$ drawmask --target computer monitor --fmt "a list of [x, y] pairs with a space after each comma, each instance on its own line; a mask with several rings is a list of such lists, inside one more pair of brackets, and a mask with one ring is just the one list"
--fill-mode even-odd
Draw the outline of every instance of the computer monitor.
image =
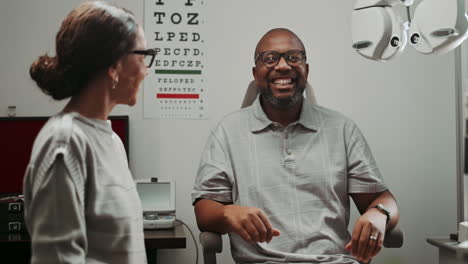
[[150, 212], [154, 212], [160, 214], [167, 214], [175, 212], [175, 182], [171, 181], [161, 182], [153, 182], [141, 180], [136, 183], [138, 193], [140, 197], [142, 204], [142, 208], [144, 213]]
[[[15, 194], [22, 193], [22, 184], [27, 165], [29, 161], [34, 140], [42, 127], [50, 117], [40, 116], [42, 117], [0, 117], [0, 175], [2, 179], [0, 186], [0, 193], [9, 194]], [[111, 120], [113, 130], [121, 138], [127, 153], [127, 158], [129, 155], [129, 120], [128, 116], [110, 116], [108, 120]]]

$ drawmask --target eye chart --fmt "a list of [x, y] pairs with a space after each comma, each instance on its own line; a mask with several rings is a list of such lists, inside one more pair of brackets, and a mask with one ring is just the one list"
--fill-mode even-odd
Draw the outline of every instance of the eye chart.
[[144, 107], [144, 118], [194, 119], [205, 119], [205, 96], [206, 91], [204, 83], [204, 53], [206, 48], [203, 31], [204, 20], [203, 11], [206, 0], [145, 0], [145, 9], [144, 28], [148, 48], [156, 49], [156, 56], [143, 85]]

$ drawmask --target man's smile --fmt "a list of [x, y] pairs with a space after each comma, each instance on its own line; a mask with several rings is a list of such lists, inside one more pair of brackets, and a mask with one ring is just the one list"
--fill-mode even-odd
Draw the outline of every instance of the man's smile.
[[290, 92], [293, 87], [295, 83], [295, 79], [290, 77], [276, 77], [278, 78], [273, 78], [271, 81], [271, 85], [273, 89], [281, 93], [283, 93]]

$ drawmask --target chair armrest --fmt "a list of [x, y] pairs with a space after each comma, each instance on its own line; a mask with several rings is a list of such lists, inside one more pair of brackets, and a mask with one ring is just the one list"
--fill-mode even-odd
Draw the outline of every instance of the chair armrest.
[[204, 251], [220, 253], [222, 252], [222, 241], [221, 234], [212, 232], [201, 232], [199, 237], [203, 250]]
[[203, 251], [204, 263], [207, 264], [216, 264], [216, 253], [221, 253], [222, 251], [222, 239], [221, 234], [212, 232], [201, 232], [199, 238]]
[[398, 248], [402, 247], [404, 240], [404, 236], [403, 231], [399, 226], [395, 226], [393, 229], [386, 232], [384, 240], [384, 247], [389, 248]]

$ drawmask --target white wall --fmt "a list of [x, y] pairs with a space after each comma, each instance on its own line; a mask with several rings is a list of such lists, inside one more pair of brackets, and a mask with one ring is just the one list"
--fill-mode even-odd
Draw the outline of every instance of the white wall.
[[[405, 231], [405, 244], [402, 249], [385, 249], [373, 263], [396, 264], [437, 263], [437, 250], [425, 242], [426, 237], [437, 236], [445, 237], [456, 230], [455, 157], [454, 53], [439, 56], [425, 57], [408, 48], [398, 60], [386, 63], [371, 62], [360, 57], [351, 50], [350, 20], [353, 1], [333, 0], [321, 1], [299, 0], [294, 1], [250, 0], [205, 0], [207, 15], [207, 66], [208, 114], [210, 118], [206, 120], [171, 120], [143, 119], [143, 107], [141, 103], [133, 107], [120, 106], [111, 114], [126, 114], [130, 116], [130, 165], [135, 178], [155, 176], [173, 178], [177, 183], [177, 215], [198, 234], [190, 198], [190, 193], [200, 154], [209, 131], [224, 114], [238, 108], [251, 75], [253, 51], [257, 41], [265, 31], [273, 27], [289, 27], [302, 38], [307, 50], [310, 67], [309, 79], [315, 89], [319, 104], [341, 111], [356, 121], [368, 139], [388, 185], [398, 200], [401, 212], [401, 225]], [[1, 0], [0, 8], [0, 116], [6, 116], [8, 105], [16, 105], [18, 116], [52, 115], [58, 112], [64, 104], [53, 102], [40, 92], [29, 78], [28, 71], [31, 62], [43, 52], [53, 52], [55, 35], [64, 16], [80, 1], [76, 0], [55, 1], [51, 0]], [[193, 263], [195, 254], [193, 243], [188, 236], [188, 249], [159, 250], [159, 263]], [[118, 0], [117, 3], [130, 9], [140, 18], [143, 13], [143, 0]], [[220, 263], [233, 263], [226, 240]], [[139, 102], [144, 101], [140, 92]]]

